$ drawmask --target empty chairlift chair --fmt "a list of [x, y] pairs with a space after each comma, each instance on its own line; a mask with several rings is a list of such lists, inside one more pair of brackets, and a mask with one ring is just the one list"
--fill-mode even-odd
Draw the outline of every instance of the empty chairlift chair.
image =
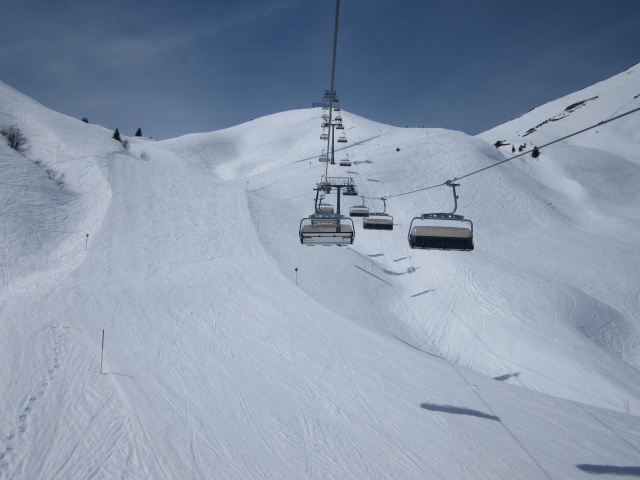
[[384, 204], [384, 208], [383, 212], [370, 213], [368, 217], [363, 218], [363, 229], [388, 230], [393, 230], [393, 217], [386, 213], [386, 198], [382, 198]]
[[[414, 218], [411, 222], [408, 236], [409, 246], [414, 249], [428, 249], [470, 251], [474, 250], [473, 233], [473, 223], [469, 220], [460, 215], [455, 214], [457, 207], [457, 198], [455, 187], [460, 185], [448, 181], [447, 185], [453, 188], [454, 202], [454, 210], [450, 213], [426, 213]], [[453, 227], [445, 224], [455, 222]], [[421, 222], [427, 222], [423, 225]]]
[[353, 222], [350, 218], [331, 213], [331, 214], [316, 213], [311, 215], [307, 218], [302, 219], [300, 223], [299, 236], [301, 244], [311, 246], [320, 245], [329, 246], [334, 245], [339, 246], [350, 245], [354, 243], [355, 232]]
[[344, 134], [336, 140], [338, 141], [336, 142], [341, 143], [347, 143], [347, 139], [345, 135], [344, 137]]
[[334, 213], [334, 209], [333, 205], [329, 204], [321, 203], [318, 206], [318, 212], [321, 213]]
[[368, 207], [364, 205], [364, 202], [362, 205], [352, 206], [350, 209], [349, 213], [350, 217], [368, 217], [370, 213], [370, 211]]
[[348, 157], [348, 154], [346, 159], [344, 159], [340, 160], [339, 165], [344, 167], [348, 167], [352, 166], [352, 163]]
[[334, 213], [334, 209], [333, 205], [326, 203], [323, 202], [325, 197], [324, 195], [320, 195], [319, 202], [316, 203], [315, 212], [315, 213], [320, 214], [332, 214]]

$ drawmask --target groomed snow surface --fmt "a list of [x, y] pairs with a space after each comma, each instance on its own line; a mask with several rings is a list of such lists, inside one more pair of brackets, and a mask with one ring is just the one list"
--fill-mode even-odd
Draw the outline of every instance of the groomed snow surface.
[[[304, 109], [271, 115], [229, 129], [160, 141], [129, 137], [129, 150], [111, 138], [112, 131], [55, 113], [0, 83], [0, 126], [17, 125], [29, 139], [30, 149], [23, 155], [0, 143], [0, 479], [570, 479], [640, 475], [640, 133], [640, 114], [631, 115], [544, 149], [538, 159], [525, 156], [460, 180], [458, 213], [474, 221], [474, 252], [411, 250], [406, 239], [412, 218], [424, 213], [452, 211], [452, 190], [444, 186], [395, 197], [468, 174], [512, 156], [511, 147], [539, 145], [640, 106], [640, 68], [636, 66], [611, 79], [541, 107], [477, 137], [443, 129], [395, 129], [342, 110], [347, 141], [336, 149], [337, 162], [348, 153], [352, 167], [329, 166], [330, 176], [352, 176], [371, 211], [382, 211], [382, 195], [394, 220], [394, 231], [363, 230], [358, 218], [352, 247], [302, 247], [297, 236], [300, 220], [313, 212], [314, 188], [323, 175], [320, 109]], [[342, 196], [342, 213], [363, 199]]]

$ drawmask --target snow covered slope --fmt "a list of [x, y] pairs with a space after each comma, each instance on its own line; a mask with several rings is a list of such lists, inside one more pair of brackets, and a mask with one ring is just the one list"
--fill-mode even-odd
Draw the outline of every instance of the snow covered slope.
[[[343, 111], [347, 145], [338, 150], [338, 160], [348, 152], [352, 168], [331, 167], [330, 175], [352, 175], [362, 196], [391, 198], [386, 205], [395, 222], [394, 231], [364, 231], [357, 220], [353, 247], [302, 247], [297, 236], [300, 219], [313, 212], [314, 187], [322, 175], [319, 108], [283, 112], [217, 132], [195, 134], [159, 142], [131, 137], [128, 151], [106, 129], [58, 115], [0, 83], [0, 125], [17, 124], [29, 138], [31, 149], [23, 156], [0, 144], [0, 229], [1, 263], [0, 478], [288, 478], [418, 478], [588, 478], [594, 473], [637, 473], [640, 448], [640, 339], [639, 198], [632, 187], [639, 167], [636, 116], [544, 151], [539, 159], [523, 158], [460, 180], [458, 212], [475, 221], [475, 252], [411, 251], [406, 240], [410, 220], [421, 213], [452, 210], [451, 192], [446, 186], [400, 196], [493, 165], [505, 156], [491, 144], [500, 138], [513, 142], [522, 127], [509, 124], [476, 137], [439, 129], [402, 129], [382, 125]], [[637, 84], [632, 74], [601, 83], [601, 98]], [[592, 101], [565, 120], [569, 130], [594, 119], [587, 109]], [[617, 104], [613, 96], [604, 102], [611, 111], [634, 107], [636, 100]], [[546, 124], [526, 138], [543, 142]], [[343, 212], [362, 199], [342, 197]], [[100, 371], [102, 330], [105, 334], [103, 375]], [[372, 210], [382, 210], [382, 201], [367, 199]]]

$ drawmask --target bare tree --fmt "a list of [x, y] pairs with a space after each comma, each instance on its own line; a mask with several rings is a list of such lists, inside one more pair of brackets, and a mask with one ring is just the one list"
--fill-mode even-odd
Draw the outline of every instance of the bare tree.
[[0, 128], [0, 134], [5, 137], [8, 145], [13, 149], [21, 153], [24, 153], [29, 150], [29, 147], [27, 138], [21, 130], [15, 125], [4, 127]]

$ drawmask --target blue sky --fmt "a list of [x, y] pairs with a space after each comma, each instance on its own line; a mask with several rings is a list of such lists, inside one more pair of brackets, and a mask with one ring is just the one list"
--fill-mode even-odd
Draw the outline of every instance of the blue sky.
[[[139, 126], [144, 135], [161, 138], [221, 129], [272, 113], [311, 106], [330, 86], [335, 1], [317, 0], [178, 1], [87, 1], [0, 0], [0, 80], [56, 111], [132, 135]], [[527, 110], [607, 78], [640, 61], [640, 0], [562, 0], [546, 1], [467, 0], [440, 2], [389, 0], [341, 0], [335, 86], [343, 108], [366, 118], [397, 126], [445, 127], [475, 134], [501, 124]]]

